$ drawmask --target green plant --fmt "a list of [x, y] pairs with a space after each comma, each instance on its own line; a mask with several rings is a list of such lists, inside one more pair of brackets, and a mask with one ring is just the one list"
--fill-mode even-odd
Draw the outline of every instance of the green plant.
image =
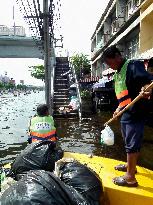
[[4, 87], [4, 85], [1, 81], [0, 83], [0, 89], [3, 89]]
[[7, 83], [5, 86], [6, 89], [11, 89], [15, 88], [15, 85], [11, 83]]
[[37, 79], [39, 79], [43, 81], [45, 80], [45, 70], [43, 65], [38, 65], [36, 66], [32, 66], [28, 67], [32, 70], [28, 70], [31, 72], [31, 76]]
[[81, 98], [83, 99], [87, 99], [91, 98], [91, 94], [89, 90], [82, 90], [81, 93]]
[[88, 58], [88, 55], [86, 55], [82, 53], [78, 54], [76, 54], [71, 57], [71, 62], [75, 69], [76, 73], [79, 79], [82, 75], [83, 72], [83, 75], [88, 74], [91, 72], [91, 67], [90, 62]]
[[27, 86], [26, 85], [18, 84], [16, 87], [17, 89], [22, 90], [26, 90]]

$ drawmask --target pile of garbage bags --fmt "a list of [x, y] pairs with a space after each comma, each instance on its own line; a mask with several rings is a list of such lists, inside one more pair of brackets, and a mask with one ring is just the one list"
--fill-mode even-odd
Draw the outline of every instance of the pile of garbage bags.
[[72, 96], [70, 100], [69, 107], [72, 107], [72, 110], [78, 110], [79, 108], [79, 101], [77, 97], [76, 96]]
[[85, 165], [84, 165], [73, 159], [70, 160], [64, 159], [57, 162], [55, 173], [56, 171], [56, 174], [61, 180], [63, 182], [67, 185], [74, 188], [78, 193], [82, 195], [85, 200], [91, 205], [98, 205], [103, 203], [100, 203], [100, 197], [102, 194], [103, 193], [102, 186], [101, 182], [96, 174], [97, 173], [95, 173]]
[[69, 106], [70, 108], [71, 106], [72, 110], [78, 110], [79, 106], [79, 101], [77, 95], [77, 87], [76, 83], [75, 83], [71, 85], [69, 89], [69, 97], [70, 101]]
[[10, 187], [5, 190], [1, 197], [1, 205], [98, 205], [103, 204], [100, 200], [103, 193], [102, 186], [101, 182], [94, 172], [84, 165], [74, 160], [70, 160], [65, 158], [61, 159], [63, 157], [63, 153], [61, 149], [56, 147], [52, 142], [45, 142], [33, 143], [28, 145], [26, 149], [22, 151], [13, 163], [11, 167], [10, 176], [14, 177], [15, 181]]
[[84, 200], [83, 196], [81, 195], [75, 190], [71, 187], [66, 186], [62, 181], [56, 177], [53, 173], [42, 170], [32, 170], [34, 171], [29, 171], [27, 174], [14, 184], [7, 189], [3, 194], [1, 198], [2, 204], [3, 205], [34, 205], [39, 204], [46, 205], [79, 205], [79, 204], [83, 205], [87, 205], [91, 204]]
[[55, 162], [59, 160], [63, 157], [64, 153], [59, 146], [57, 149], [56, 144], [57, 143], [50, 141], [41, 141], [37, 143], [32, 143], [27, 146], [16, 158], [12, 164], [9, 176], [13, 177], [16, 180], [20, 179], [20, 177], [28, 172], [28, 171], [33, 170], [43, 170], [52, 172], [54, 170], [55, 166]]

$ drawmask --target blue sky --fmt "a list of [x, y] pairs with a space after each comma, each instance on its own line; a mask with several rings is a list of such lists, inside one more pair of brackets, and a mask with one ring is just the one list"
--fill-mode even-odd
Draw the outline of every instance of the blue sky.
[[[95, 29], [97, 23], [109, 0], [61, 0], [62, 7], [61, 8], [61, 19], [62, 33], [64, 37], [64, 48], [61, 53], [67, 49], [71, 55], [75, 52], [82, 52], [90, 55], [90, 40], [91, 36]], [[43, 61], [38, 59], [0, 59], [0, 73], [7, 71], [9, 76], [14, 78], [18, 83], [20, 79], [24, 79], [27, 84], [34, 84], [38, 85], [43, 82], [36, 80], [30, 76], [30, 72], [28, 72], [28, 66], [40, 64], [43, 64]], [[6, 0], [1, 2], [0, 13], [0, 25], [6, 25], [10, 26], [13, 25], [13, 3], [15, 6], [15, 17], [16, 25], [25, 25], [27, 34], [29, 31], [28, 26], [26, 25], [18, 8], [15, 0]], [[42, 2], [42, 0], [39, 1]]]

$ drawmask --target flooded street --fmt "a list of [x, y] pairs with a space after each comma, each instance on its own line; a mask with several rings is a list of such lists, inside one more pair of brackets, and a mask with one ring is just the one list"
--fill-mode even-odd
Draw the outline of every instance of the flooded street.
[[[120, 131], [119, 122], [115, 121], [111, 126], [115, 134], [115, 144], [112, 146], [105, 146], [100, 144], [100, 133], [103, 128], [103, 123], [109, 119], [112, 114], [107, 112], [102, 112], [88, 119], [83, 119], [82, 121], [76, 120], [64, 119], [66, 120], [56, 120], [56, 126], [58, 130], [58, 135], [60, 139], [60, 145], [65, 151], [69, 151], [82, 153], [91, 154], [108, 157], [121, 160], [126, 160], [126, 157], [124, 149], [123, 142]], [[0, 138], [0, 160], [4, 163], [12, 161], [15, 157], [27, 144], [27, 137], [28, 122], [31, 117], [35, 114], [35, 109], [39, 103], [44, 103], [44, 92], [32, 93], [28, 95], [23, 95], [16, 97], [10, 95], [5, 98], [0, 98]], [[140, 161], [139, 163], [144, 166], [153, 169], [153, 129], [149, 127], [145, 127], [145, 135]]]
[[27, 134], [28, 124], [29, 120], [35, 113], [35, 109], [39, 103], [45, 102], [44, 101], [44, 92], [34, 93], [32, 92], [31, 94], [27, 95], [21, 94], [20, 96], [16, 97], [15, 97], [11, 94], [0, 97], [0, 159], [4, 162], [8, 162], [10, 161], [26, 146], [28, 137]]

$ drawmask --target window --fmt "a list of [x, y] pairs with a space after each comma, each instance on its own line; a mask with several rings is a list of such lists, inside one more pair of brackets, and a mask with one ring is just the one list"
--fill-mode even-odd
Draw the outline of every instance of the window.
[[129, 11], [132, 7], [132, 0], [128, 1], [128, 4], [127, 5]]
[[130, 59], [138, 57], [139, 51], [139, 37], [137, 36], [134, 38], [129, 42], [127, 42], [127, 57]]
[[127, 13], [126, 11], [127, 15], [127, 18], [128, 20], [133, 13], [133, 7], [132, 0], [131, 0], [129, 1], [128, 2], [126, 7]]
[[133, 6], [135, 7], [139, 7], [140, 5], [140, 0], [133, 0]]
[[141, 4], [141, 0], [130, 0], [127, 2], [126, 9], [126, 17], [128, 20], [131, 16], [132, 15], [134, 14], [137, 9], [140, 5]]

